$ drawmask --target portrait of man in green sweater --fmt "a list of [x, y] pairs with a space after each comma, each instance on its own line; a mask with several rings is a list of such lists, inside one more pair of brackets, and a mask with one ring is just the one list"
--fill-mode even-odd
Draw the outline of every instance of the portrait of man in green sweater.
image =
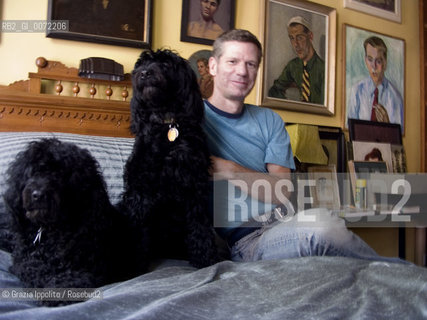
[[268, 92], [268, 96], [278, 98], [317, 104], [324, 104], [325, 62], [317, 53], [313, 45], [313, 34], [310, 22], [306, 19], [300, 16], [294, 16], [289, 21], [287, 25], [288, 36], [292, 47], [297, 56], [288, 62], [279, 76], [270, 88]]

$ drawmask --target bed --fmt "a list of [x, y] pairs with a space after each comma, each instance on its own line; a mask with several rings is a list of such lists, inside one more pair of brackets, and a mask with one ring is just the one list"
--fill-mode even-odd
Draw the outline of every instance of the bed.
[[[226, 260], [210, 267], [199, 269], [192, 268], [186, 261], [163, 260], [153, 265], [151, 271], [132, 279], [98, 288], [93, 298], [66, 306], [50, 308], [39, 306], [35, 300], [14, 297], [13, 293], [19, 291], [22, 285], [8, 270], [12, 260], [5, 247], [0, 253], [0, 319], [226, 319], [418, 319], [427, 318], [427, 269], [415, 265], [362, 260], [340, 257], [308, 257], [284, 260], [238, 263]], [[29, 80], [21, 81], [0, 89], [0, 193], [4, 192], [4, 172], [17, 153], [31, 140], [55, 136], [61, 140], [73, 142], [89, 150], [100, 163], [112, 202], [117, 202], [123, 187], [122, 177], [124, 164], [131, 151], [133, 139], [129, 132], [129, 101], [131, 94], [120, 94], [119, 100], [104, 98], [75, 96], [75, 86], [86, 81], [90, 87], [106, 86], [108, 92], [110, 84], [93, 80], [79, 79], [72, 68], [67, 68], [58, 62], [37, 59], [38, 73], [29, 75]], [[67, 80], [72, 83], [71, 90], [74, 96], [66, 96], [62, 91], [51, 94], [41, 92], [45, 84], [41, 84], [47, 77], [56, 83]], [[2, 198], [0, 204], [0, 236], [8, 238], [7, 218]], [[128, 91], [129, 81], [118, 84], [120, 92]], [[61, 87], [54, 85], [55, 90]]]

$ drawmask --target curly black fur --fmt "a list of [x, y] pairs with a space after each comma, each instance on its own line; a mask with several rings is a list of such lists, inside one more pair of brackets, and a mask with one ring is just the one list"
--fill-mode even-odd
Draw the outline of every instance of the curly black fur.
[[[11, 220], [14, 237], [11, 272], [18, 276], [27, 287], [43, 288], [79, 288], [88, 287], [92, 288], [131, 277], [137, 270], [129, 270], [130, 260], [134, 253], [130, 247], [131, 239], [124, 239], [126, 224], [125, 218], [110, 203], [103, 178], [99, 170], [99, 165], [89, 152], [74, 145], [53, 138], [31, 142], [26, 149], [19, 154], [8, 170], [8, 187], [4, 196], [7, 210], [12, 216]], [[42, 230], [40, 238], [36, 238], [40, 228]], [[46, 302], [46, 304], [56, 304], [61, 302]]]
[[[125, 188], [122, 204], [141, 234], [142, 251], [148, 261], [156, 257], [188, 259], [193, 266], [200, 267], [211, 265], [217, 261], [214, 233], [208, 214], [209, 179], [210, 157], [201, 125], [204, 115], [204, 107], [195, 74], [186, 60], [169, 50], [144, 51], [137, 61], [132, 74], [133, 86], [133, 97], [131, 101], [131, 130], [136, 136], [133, 151], [126, 165], [124, 178]], [[180, 134], [174, 142], [168, 140], [169, 127], [176, 127]]]

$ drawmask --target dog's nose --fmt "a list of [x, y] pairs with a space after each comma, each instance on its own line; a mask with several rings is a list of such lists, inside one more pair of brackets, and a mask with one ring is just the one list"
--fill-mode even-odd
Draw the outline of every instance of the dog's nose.
[[35, 201], [39, 200], [41, 198], [41, 194], [42, 195], [40, 190], [33, 190], [31, 194], [32, 200]]
[[152, 72], [148, 70], [142, 70], [141, 73], [141, 79], [145, 79], [149, 78], [152, 74]]

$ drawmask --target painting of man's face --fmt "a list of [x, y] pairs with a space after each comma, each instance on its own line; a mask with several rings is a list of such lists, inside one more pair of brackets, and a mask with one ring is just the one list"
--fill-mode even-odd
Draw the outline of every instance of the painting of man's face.
[[204, 20], [212, 20], [214, 15], [218, 8], [218, 2], [215, 0], [202, 0], [200, 1], [201, 9], [201, 14]]
[[288, 34], [290, 42], [295, 52], [300, 59], [304, 61], [306, 60], [310, 53], [310, 50], [312, 46], [311, 42], [314, 35], [310, 32], [306, 33], [303, 25], [299, 24], [295, 24], [288, 27]]
[[386, 68], [387, 62], [382, 51], [374, 47], [369, 44], [367, 44], [366, 48], [365, 63], [373, 82], [377, 85], [381, 83], [383, 79]]

